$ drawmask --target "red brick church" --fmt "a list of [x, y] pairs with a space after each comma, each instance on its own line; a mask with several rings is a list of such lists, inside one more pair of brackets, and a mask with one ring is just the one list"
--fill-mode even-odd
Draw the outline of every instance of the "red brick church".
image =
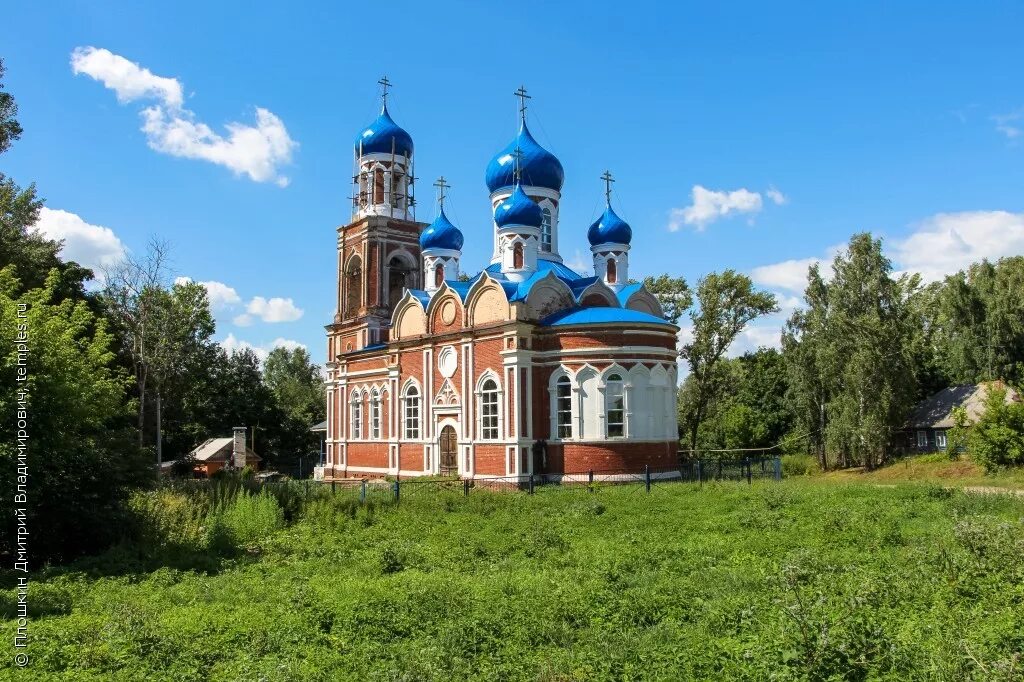
[[581, 276], [564, 264], [558, 250], [563, 169], [558, 159], [538, 144], [527, 127], [524, 90], [518, 135], [489, 162], [484, 175], [493, 217], [493, 252], [489, 265], [467, 277], [460, 261], [464, 234], [445, 216], [443, 178], [436, 216], [430, 224], [417, 222], [413, 210], [413, 139], [390, 116], [385, 102], [380, 114], [356, 139], [352, 222], [337, 229], [338, 307], [332, 324], [328, 325], [327, 439], [324, 478], [439, 475], [518, 478], [534, 473], [565, 474], [671, 466], [676, 462], [676, 326], [666, 321], [658, 300], [640, 284], [628, 283], [631, 228], [611, 207], [610, 175], [605, 174], [607, 207], [588, 230], [595, 276]]

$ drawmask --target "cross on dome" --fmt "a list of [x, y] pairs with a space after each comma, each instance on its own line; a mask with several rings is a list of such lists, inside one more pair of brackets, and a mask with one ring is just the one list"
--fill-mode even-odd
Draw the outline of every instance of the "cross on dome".
[[381, 86], [382, 91], [381, 96], [383, 105], [386, 107], [387, 102], [388, 90], [392, 84], [389, 80], [385, 74], [377, 83]]

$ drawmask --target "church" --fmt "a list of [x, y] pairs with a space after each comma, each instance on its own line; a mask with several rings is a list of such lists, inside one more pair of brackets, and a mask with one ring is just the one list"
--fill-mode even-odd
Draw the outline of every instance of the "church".
[[355, 138], [352, 220], [337, 229], [337, 311], [327, 329], [327, 419], [326, 461], [316, 475], [326, 480], [373, 476], [502, 477], [518, 481], [532, 474], [578, 476], [675, 466], [678, 443], [676, 408], [676, 326], [665, 320], [659, 300], [642, 285], [629, 281], [629, 254], [633, 231], [611, 206], [611, 174], [604, 172], [606, 207], [586, 232], [593, 260], [593, 276], [583, 276], [565, 265], [559, 253], [559, 235], [582, 227], [559, 223], [564, 173], [561, 162], [534, 139], [527, 125], [526, 91], [521, 88], [518, 134], [486, 165], [484, 178], [493, 218], [489, 226], [475, 225], [468, 234], [493, 236], [492, 257], [479, 271], [460, 262], [465, 235], [444, 213], [446, 183], [441, 177], [435, 218], [428, 224], [415, 220], [414, 138], [388, 115], [386, 77], [381, 114]]

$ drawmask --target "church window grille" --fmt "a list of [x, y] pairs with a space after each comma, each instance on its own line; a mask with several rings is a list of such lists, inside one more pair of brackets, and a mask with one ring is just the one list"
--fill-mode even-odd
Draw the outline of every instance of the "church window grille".
[[420, 398], [418, 389], [414, 386], [410, 386], [407, 390], [405, 396], [404, 423], [405, 439], [419, 439], [420, 435]]
[[557, 437], [560, 439], [572, 437], [572, 412], [571, 408], [572, 402], [570, 378], [566, 376], [561, 376], [556, 383], [556, 402], [555, 406], [556, 414], [556, 423]]
[[542, 211], [541, 238], [541, 250], [544, 252], [552, 252], [552, 215], [549, 208], [544, 208]]
[[497, 440], [499, 436], [499, 429], [498, 425], [499, 415], [498, 386], [493, 380], [489, 379], [482, 385], [480, 403], [481, 427], [481, 438], [485, 440]]
[[513, 248], [513, 269], [522, 269], [524, 266], [524, 251], [522, 243], [516, 243]]
[[606, 434], [609, 438], [625, 436], [624, 388], [622, 379], [619, 374], [613, 374], [608, 377], [606, 384]]

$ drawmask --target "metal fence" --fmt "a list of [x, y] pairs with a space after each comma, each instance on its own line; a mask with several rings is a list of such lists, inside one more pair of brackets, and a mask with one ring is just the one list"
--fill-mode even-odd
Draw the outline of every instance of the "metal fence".
[[343, 480], [313, 483], [314, 487], [339, 495], [357, 496], [360, 502], [405, 500], [445, 496], [470, 496], [475, 492], [489, 491], [532, 494], [567, 489], [595, 493], [604, 488], [632, 488], [634, 492], [651, 493], [667, 486], [682, 484], [702, 485], [706, 482], [729, 481], [752, 483], [756, 480], [782, 480], [781, 458], [770, 458], [748, 458], [737, 460], [696, 460], [669, 468], [646, 468], [641, 471], [603, 470], [555, 474], [536, 474], [517, 477], [476, 477], [471, 479], [445, 478], [410, 478], [398, 480], [379, 479]]

